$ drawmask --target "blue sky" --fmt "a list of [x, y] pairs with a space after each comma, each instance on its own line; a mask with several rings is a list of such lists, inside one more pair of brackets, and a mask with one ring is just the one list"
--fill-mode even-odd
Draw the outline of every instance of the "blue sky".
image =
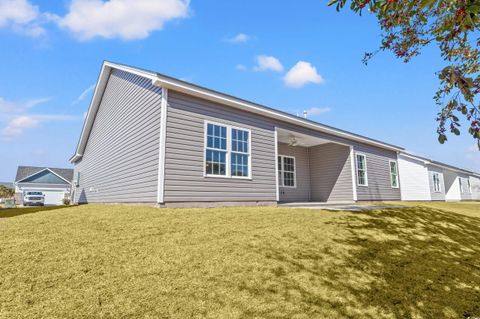
[[289, 112], [294, 113], [310, 110], [310, 118], [326, 124], [404, 147], [411, 151], [462, 167], [480, 171], [480, 156], [468, 134], [450, 138], [446, 145], [440, 145], [437, 141], [435, 116], [438, 110], [432, 99], [437, 86], [436, 71], [442, 68], [443, 63], [436, 48], [432, 47], [408, 64], [404, 64], [389, 53], [378, 54], [367, 67], [361, 63], [363, 52], [378, 48], [380, 32], [375, 20], [367, 15], [359, 17], [347, 11], [338, 13], [320, 0], [309, 0], [293, 2], [232, 0], [228, 1], [138, 0], [78, 0], [74, 1], [0, 0], [0, 181], [12, 181], [18, 165], [70, 167], [68, 160], [74, 151], [97, 77], [103, 59], [153, 70]]

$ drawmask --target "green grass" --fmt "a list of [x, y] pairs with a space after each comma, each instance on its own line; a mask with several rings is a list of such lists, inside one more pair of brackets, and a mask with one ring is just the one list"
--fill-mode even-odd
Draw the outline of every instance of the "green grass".
[[308, 209], [270, 208], [167, 209], [125, 206], [86, 206], [52, 209], [31, 208], [0, 211], [0, 318], [457, 318], [480, 317], [480, 204], [423, 204], [408, 203], [413, 207], [357, 213], [333, 212]]

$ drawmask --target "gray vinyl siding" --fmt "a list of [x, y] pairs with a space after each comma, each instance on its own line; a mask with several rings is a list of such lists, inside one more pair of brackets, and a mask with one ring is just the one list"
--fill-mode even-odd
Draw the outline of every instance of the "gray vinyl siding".
[[288, 156], [295, 157], [295, 167], [296, 183], [295, 187], [279, 187], [279, 193], [280, 201], [310, 201], [310, 180], [309, 157], [309, 148], [297, 146], [293, 147], [283, 143], [278, 143], [278, 154]]
[[[366, 154], [369, 167], [369, 186], [357, 188], [358, 200], [400, 200], [400, 189], [390, 187], [389, 159], [396, 160], [396, 152], [390, 151], [340, 138], [331, 135], [282, 122], [177, 92], [170, 91], [167, 125], [165, 172], [165, 202], [204, 201], [271, 201], [276, 199], [275, 189], [277, 174], [275, 163], [274, 131], [277, 127], [329, 140], [347, 145], [352, 145], [356, 149]], [[247, 128], [252, 131], [252, 180], [245, 180], [226, 178], [204, 177], [204, 120]], [[310, 199], [310, 179], [308, 175], [302, 175], [303, 165], [308, 167], [308, 156], [304, 162], [305, 156], [298, 154], [297, 165], [297, 190], [281, 188], [279, 196], [281, 201], [302, 201]], [[349, 197], [353, 190], [349, 189], [347, 195], [340, 195], [340, 188], [333, 198], [340, 200]], [[338, 186], [346, 187], [347, 183], [344, 179]], [[345, 170], [341, 178], [347, 178]]]
[[144, 203], [157, 203], [159, 149], [161, 90], [151, 85], [151, 80], [118, 70], [113, 70], [108, 82], [89, 137], [83, 157], [75, 166], [74, 181], [77, 177], [77, 172], [80, 172], [80, 186], [75, 188], [75, 202], [84, 203], [106, 202], [111, 203], [121, 202]]
[[[432, 200], [435, 201], [444, 201], [445, 199], [445, 185], [443, 173], [441, 168], [439, 168], [428, 166], [429, 176], [429, 182]], [[439, 173], [441, 190], [440, 192], [435, 192], [434, 188], [433, 179], [433, 173]]]
[[[260, 116], [217, 104], [176, 92], [170, 90], [168, 100], [166, 147], [165, 172], [165, 202], [227, 202], [250, 201], [276, 201], [275, 137], [274, 132], [274, 125]], [[213, 177], [204, 177], [204, 138], [205, 120], [234, 126], [251, 130], [251, 145], [252, 179], [246, 179]]]
[[353, 188], [351, 167], [350, 148], [347, 146], [331, 143], [327, 143], [309, 148], [309, 152], [311, 195], [311, 200], [324, 202], [329, 201], [353, 201]]
[[367, 158], [368, 172], [368, 186], [357, 187], [358, 200], [362, 201], [381, 200], [401, 200], [400, 188], [392, 188], [390, 182], [389, 160], [397, 160], [397, 154], [396, 152], [346, 139], [338, 137], [325, 133], [316, 131], [282, 122], [274, 122], [280, 128], [328, 140], [332, 142], [342, 144], [345, 146], [353, 146], [355, 150], [365, 154]]
[[355, 144], [354, 149], [355, 153], [360, 153], [366, 156], [368, 186], [359, 186], [357, 183], [357, 197], [359, 201], [386, 200], [401, 200], [400, 188], [394, 188], [391, 186], [390, 165], [390, 160], [397, 161], [397, 153], [383, 149], [361, 144]]

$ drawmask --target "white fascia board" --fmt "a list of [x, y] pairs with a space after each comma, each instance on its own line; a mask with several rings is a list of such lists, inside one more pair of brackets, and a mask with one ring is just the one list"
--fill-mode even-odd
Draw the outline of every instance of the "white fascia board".
[[99, 106], [101, 102], [112, 69], [122, 70], [151, 80], [152, 84], [157, 78], [156, 74], [134, 68], [105, 61], [102, 66], [88, 111], [77, 147], [75, 155], [70, 158], [70, 163], [74, 163], [82, 158], [84, 149]]
[[139, 69], [119, 64], [104, 61], [84, 124], [75, 155], [71, 157], [70, 161], [74, 163], [82, 158], [84, 149], [97, 111], [101, 101], [112, 69], [122, 70], [151, 80], [153, 85], [160, 87], [177, 91], [218, 103], [265, 116], [271, 118], [319, 131], [335, 136], [395, 151], [402, 151], [403, 149], [398, 147], [373, 140], [350, 133], [332, 128], [291, 115], [271, 109], [240, 99], [224, 94], [199, 87], [182, 81]]
[[330, 134], [339, 137], [375, 146], [386, 149], [397, 151], [401, 151], [404, 149], [358, 136], [354, 134], [333, 129], [320, 124], [316, 124], [295, 116], [286, 114], [282, 112], [268, 109], [264, 107], [239, 99], [230, 96], [204, 89], [198, 87], [181, 81], [157, 75], [157, 79], [152, 83], [159, 87], [164, 87], [176, 91], [208, 100], [214, 102], [240, 109], [245, 111], [245, 110], [271, 118], [308, 128]]

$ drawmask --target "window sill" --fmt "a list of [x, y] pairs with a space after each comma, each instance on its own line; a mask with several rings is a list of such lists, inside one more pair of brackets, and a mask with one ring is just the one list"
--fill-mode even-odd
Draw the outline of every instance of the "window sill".
[[210, 179], [210, 178], [217, 179], [215, 178], [225, 179], [242, 180], [252, 180], [252, 178], [250, 177], [239, 177], [231, 176], [213, 175], [205, 175], [202, 177]]

